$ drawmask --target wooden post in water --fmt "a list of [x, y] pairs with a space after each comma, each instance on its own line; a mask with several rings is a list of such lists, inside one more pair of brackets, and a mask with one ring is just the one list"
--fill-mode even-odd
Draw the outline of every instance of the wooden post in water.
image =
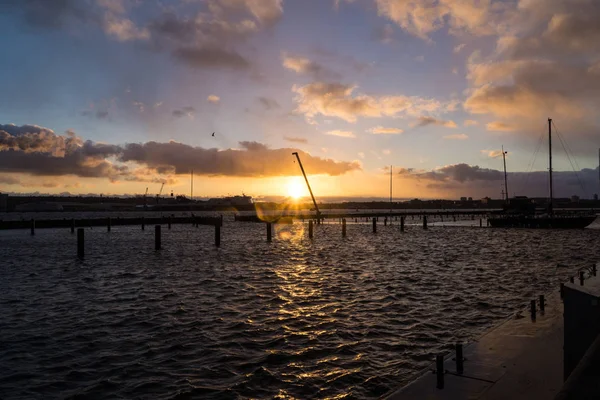
[[536, 302], [535, 300], [531, 300], [530, 305], [531, 318], [535, 320], [536, 318]]
[[540, 295], [539, 297], [540, 307], [540, 311], [543, 313], [545, 310], [545, 300], [544, 295]]
[[31, 219], [30, 224], [30, 228], [31, 236], [34, 236], [35, 234], [35, 220], [33, 219]]
[[79, 259], [83, 259], [84, 257], [84, 229], [82, 228], [78, 228], [77, 231], [77, 255]]
[[342, 220], [342, 237], [346, 237], [346, 220], [344, 217]]
[[373, 233], [376, 233], [377, 231], [377, 222], [375, 216], [372, 221], [372, 225]]
[[216, 247], [220, 247], [221, 237], [221, 225], [222, 224], [218, 223], [214, 225], [215, 229], [215, 245]]
[[401, 232], [404, 232], [405, 218], [403, 215], [400, 220], [400, 228]]
[[438, 389], [443, 389], [444, 387], [444, 356], [442, 355], [437, 355], [436, 358], [436, 376], [437, 380], [436, 387]]
[[73, 234], [75, 231], [75, 220], [73, 217], [71, 220], [71, 233]]
[[272, 225], [269, 221], [266, 225], [267, 231], [267, 242], [271, 242], [272, 240]]
[[169, 216], [168, 219], [168, 228], [170, 231], [172, 223], [171, 216]]
[[145, 230], [145, 219], [143, 216], [141, 219], [141, 229], [144, 230]]
[[107, 232], [110, 232], [111, 230], [111, 219], [109, 216], [107, 219]]
[[423, 216], [423, 229], [426, 230], [428, 229], [427, 222], [427, 216]]
[[455, 346], [456, 360], [456, 365], [457, 373], [461, 375], [464, 371], [464, 363], [463, 352], [463, 348], [462, 344], [456, 344]]
[[155, 250], [157, 250], [157, 251], [161, 249], [161, 225], [155, 225]]
[[479, 222], [479, 226], [482, 227], [483, 227], [482, 219], [480, 218]]
[[592, 274], [593, 276], [597, 276], [597, 268], [595, 262], [592, 266]]
[[308, 230], [309, 239], [313, 239], [313, 221], [309, 219]]
[[384, 226], [387, 226], [387, 217], [385, 217], [384, 220]]
[[579, 275], [580, 285], [583, 286], [584, 284], [584, 271], [579, 271]]

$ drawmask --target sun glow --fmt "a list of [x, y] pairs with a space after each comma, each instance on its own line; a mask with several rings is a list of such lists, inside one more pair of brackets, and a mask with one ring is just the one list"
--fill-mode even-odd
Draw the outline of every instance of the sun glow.
[[292, 180], [290, 180], [287, 184], [287, 195], [293, 199], [296, 200], [303, 196], [304, 194], [304, 187], [300, 181], [296, 179]]

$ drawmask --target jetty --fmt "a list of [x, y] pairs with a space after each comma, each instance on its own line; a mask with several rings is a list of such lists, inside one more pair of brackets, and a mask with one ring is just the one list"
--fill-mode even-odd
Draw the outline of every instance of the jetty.
[[487, 332], [474, 342], [466, 345], [457, 344], [455, 353], [437, 355], [435, 363], [421, 373], [409, 384], [385, 397], [386, 400], [405, 400], [412, 399], [435, 400], [458, 400], [462, 399], [493, 400], [507, 399], [516, 400], [542, 400], [546, 399], [567, 400], [600, 399], [600, 383], [597, 378], [600, 370], [600, 283], [595, 264], [588, 269], [579, 270], [577, 275], [548, 296], [540, 295], [538, 299], [533, 299], [528, 307]]

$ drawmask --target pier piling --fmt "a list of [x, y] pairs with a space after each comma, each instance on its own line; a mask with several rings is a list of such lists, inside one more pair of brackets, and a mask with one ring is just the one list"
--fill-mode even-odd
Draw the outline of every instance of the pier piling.
[[75, 231], [75, 219], [71, 219], [71, 233], [73, 234]]
[[342, 220], [342, 237], [346, 238], [346, 220], [344, 217]]
[[544, 295], [540, 295], [539, 298], [540, 308], [540, 312], [542, 312], [542, 314], [545, 310], [545, 300]]
[[531, 317], [534, 321], [536, 318], [536, 302], [535, 300], [531, 300], [530, 307]]
[[437, 381], [436, 388], [441, 389], [445, 388], [444, 387], [444, 356], [442, 355], [437, 355], [436, 358], [436, 373]]
[[220, 247], [221, 237], [221, 225], [219, 224], [215, 224], [215, 245], [216, 247]]
[[401, 232], [404, 232], [405, 218], [406, 217], [402, 216], [400, 222], [400, 228]]
[[157, 251], [161, 249], [161, 225], [155, 225], [155, 250], [157, 250]]
[[107, 220], [107, 232], [110, 232], [111, 230], [111, 217], [108, 217]]
[[569, 279], [570, 284], [571, 283], [574, 283], [574, 278], [572, 275]]
[[387, 226], [387, 217], [385, 217], [384, 220], [384, 226]]
[[456, 359], [456, 369], [458, 374], [462, 374], [464, 371], [464, 363], [463, 352], [463, 348], [462, 344], [457, 344], [455, 345]]
[[172, 221], [170, 215], [168, 218], [168, 229], [171, 230], [172, 225]]
[[579, 271], [579, 277], [580, 285], [583, 286], [584, 284], [584, 271]]
[[483, 227], [483, 223], [481, 217], [479, 221], [479, 226], [482, 227]]
[[592, 271], [592, 275], [595, 276], [597, 275], [597, 268], [595, 262], [592, 266], [591, 271]]
[[427, 216], [423, 216], [423, 229], [426, 230], [428, 229], [427, 222]]
[[560, 283], [560, 298], [563, 299], [564, 297], [564, 283]]
[[272, 225], [270, 222], [266, 224], [267, 234], [267, 242], [271, 242], [272, 240]]
[[34, 236], [35, 234], [35, 221], [36, 220], [32, 219], [31, 218], [30, 225], [31, 236]]
[[83, 259], [84, 257], [84, 229], [82, 228], [78, 228], [77, 231], [77, 255], [79, 259]]
[[143, 216], [141, 219], [141, 229], [144, 230], [145, 230], [145, 219]]
[[372, 227], [373, 233], [376, 233], [377, 231], [377, 222], [376, 218], [373, 218], [372, 223]]
[[313, 239], [313, 221], [309, 219], [308, 230], [309, 239]]

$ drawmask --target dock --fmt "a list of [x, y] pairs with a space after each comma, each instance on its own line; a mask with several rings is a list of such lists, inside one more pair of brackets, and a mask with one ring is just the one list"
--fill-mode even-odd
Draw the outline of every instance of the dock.
[[600, 297], [600, 278], [596, 276], [595, 264], [591, 269], [579, 272], [579, 282], [574, 278], [549, 295], [532, 301], [530, 305], [484, 334], [476, 341], [465, 346], [462, 358], [457, 357], [458, 352], [442, 355], [438, 365], [434, 364], [417, 375], [411, 383], [385, 397], [386, 400], [406, 400], [411, 399], [434, 400], [498, 400], [502, 399], [521, 400], [533, 400], [558, 399], [563, 400], [600, 399], [600, 384], [595, 373], [600, 369], [600, 311], [598, 306]]

